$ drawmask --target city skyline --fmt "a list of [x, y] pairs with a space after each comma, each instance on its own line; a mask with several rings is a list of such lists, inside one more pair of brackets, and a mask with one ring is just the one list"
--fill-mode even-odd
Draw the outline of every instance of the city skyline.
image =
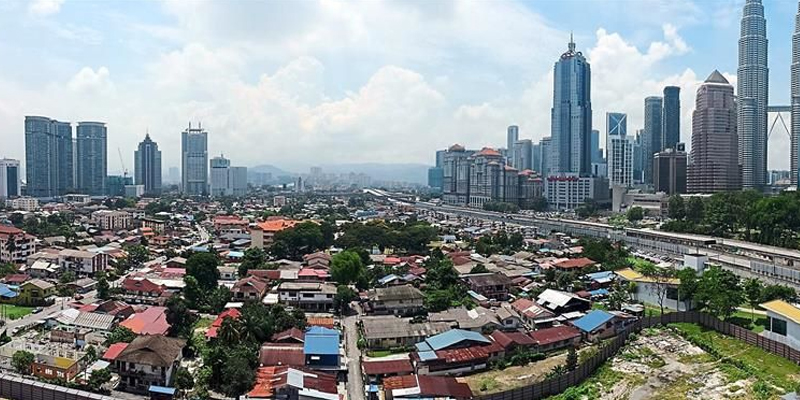
[[[203, 121], [211, 131], [209, 150], [235, 155], [242, 165], [274, 164], [300, 172], [316, 162], [303, 157], [287, 157], [294, 145], [313, 150], [328, 149], [324, 164], [342, 159], [347, 147], [341, 143], [347, 139], [368, 151], [348, 159], [357, 162], [384, 161], [398, 150], [397, 162], [428, 163], [430, 151], [458, 142], [477, 148], [488, 145], [501, 148], [507, 125], [518, 124], [521, 137], [538, 141], [549, 134], [548, 110], [552, 84], [550, 60], [559, 55], [571, 29], [594, 68], [593, 127], [602, 127], [605, 112], [616, 110], [627, 113], [632, 130], [643, 126], [642, 98], [661, 94], [662, 87], [673, 84], [682, 88], [681, 141], [688, 143], [693, 96], [706, 71], [718, 68], [731, 80], [735, 71], [741, 1], [712, 7], [702, 2], [648, 2], [649, 9], [633, 3], [611, 7], [600, 1], [585, 3], [589, 16], [568, 15], [564, 5], [523, 2], [499, 2], [491, 18], [507, 17], [516, 22], [511, 33], [491, 33], [485, 26], [464, 24], [482, 10], [480, 2], [461, 5], [443, 2], [437, 7], [408, 6], [412, 10], [400, 9], [398, 18], [418, 21], [425, 30], [448, 33], [434, 48], [455, 61], [436, 59], [422, 61], [421, 49], [412, 57], [370, 53], [374, 58], [346, 79], [337, 73], [345, 60], [320, 49], [319, 43], [299, 42], [291, 52], [281, 45], [279, 55], [269, 59], [261, 50], [246, 56], [241, 49], [255, 45], [231, 23], [262, 6], [198, 3], [195, 17], [180, 15], [181, 5], [153, 3], [122, 17], [126, 7], [65, 1], [49, 8], [4, 3], [5, 15], [19, 16], [22, 22], [7, 21], [9, 30], [19, 23], [50, 25], [63, 20], [66, 32], [42, 31], [18, 44], [6, 43], [0, 46], [0, 55], [24, 54], [17, 45], [43, 43], [52, 35], [61, 46], [84, 41], [87, 48], [123, 57], [77, 57], [58, 48], [53, 57], [62, 68], [44, 65], [35, 78], [22, 66], [24, 58], [3, 57], [11, 61], [1, 68], [0, 88], [20, 101], [0, 111], [0, 138], [12, 143], [0, 156], [23, 159], [22, 144], [17, 134], [23, 115], [47, 115], [62, 120], [101, 120], [108, 123], [110, 148], [133, 148], [148, 129], [153, 139], [163, 145], [165, 167], [179, 165], [179, 132], [188, 120]], [[789, 104], [788, 87], [792, 30], [796, 4], [766, 3], [773, 103]], [[466, 60], [457, 33], [463, 30], [483, 40], [468, 47], [488, 50], [489, 61], [459, 73], [454, 63]], [[81, 25], [74, 17], [94, 4], [92, 13], [115, 18], [123, 27], [141, 34], [136, 44], [120, 27], [104, 31], [98, 27]], [[371, 22], [344, 32], [346, 54], [358, 55], [365, 36], [390, 34]], [[789, 169], [788, 137], [781, 133], [770, 139], [770, 168]], [[220, 30], [232, 43], [229, 47], [198, 31], [196, 18], [206, 17], [217, 10]], [[324, 10], [294, 17], [303, 23], [285, 33], [287, 41], [308, 29], [308, 18], [318, 18], [322, 28], [328, 29], [331, 10]], [[387, 11], [396, 12], [393, 4], [357, 9], [359, 15], [372, 16], [375, 22], [385, 22]], [[642, 18], [638, 27], [620, 20], [612, 11], [621, 7]], [[258, 152], [235, 145], [264, 137], [271, 144]], [[149, 60], [125, 66], [115, 59], [130, 59], [138, 52], [151, 51]], [[389, 126], [395, 114], [384, 109], [395, 107], [411, 116]], [[109, 157], [109, 174], [123, 170], [117, 157]], [[198, 77], [213, 76], [222, 67], [231, 71], [204, 82]], [[625, 65], [625, 80], [613, 74], [619, 63]], [[65, 99], [59, 102], [47, 86], [60, 89]], [[702, 35], [704, 24], [714, 24], [714, 34]], [[370, 108], [365, 106], [382, 94], [387, 98]], [[190, 65], [181, 61], [181, 56], [203, 61]], [[660, 10], [658, 21], [648, 15], [653, 8]], [[125, 163], [132, 166], [132, 154], [125, 154]], [[455, 86], [473, 87], [468, 94]], [[402, 45], [410, 39], [391, 37]], [[432, 15], [442, 20], [416, 19]], [[134, 84], [152, 92], [131, 89]], [[130, 102], [123, 101], [123, 93], [131, 95]], [[117, 41], [126, 45], [109, 49]], [[529, 40], [535, 33], [543, 38]]]

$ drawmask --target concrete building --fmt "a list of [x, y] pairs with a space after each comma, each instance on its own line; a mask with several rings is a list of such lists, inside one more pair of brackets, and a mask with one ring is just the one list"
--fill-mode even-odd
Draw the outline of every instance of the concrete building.
[[581, 177], [574, 175], [548, 176], [545, 180], [545, 194], [550, 208], [557, 210], [573, 210], [584, 203], [587, 198], [593, 198], [596, 202], [601, 204], [609, 202], [609, 185], [607, 179], [596, 177]]
[[515, 153], [515, 145], [518, 140], [519, 142], [519, 127], [515, 125], [512, 125], [507, 128], [507, 145], [506, 149], [508, 156], [508, 163], [515, 167], [519, 169], [519, 167], [513, 164], [513, 156]]
[[512, 166], [520, 171], [533, 169], [533, 142], [529, 139], [522, 139], [524, 140], [519, 140], [514, 144], [513, 161]]
[[653, 160], [653, 155], [661, 150], [662, 138], [662, 115], [663, 101], [662, 97], [652, 96], [645, 98], [644, 125], [642, 141], [644, 173], [644, 182], [649, 184], [653, 182], [652, 170]]
[[741, 189], [740, 170], [738, 162], [738, 146], [736, 105], [733, 88], [720, 72], [715, 70], [697, 90], [695, 111], [693, 111], [692, 132], [691, 164], [688, 169], [687, 193], [708, 193], [737, 190]]
[[161, 153], [156, 142], [153, 141], [147, 133], [145, 139], [139, 143], [138, 148], [134, 154], [135, 180], [135, 184], [144, 186], [145, 193], [150, 194], [156, 194], [160, 193], [162, 186], [162, 168]]
[[209, 166], [208, 153], [208, 133], [200, 127], [192, 128], [190, 123], [188, 128], [182, 132], [182, 163], [181, 167], [182, 175], [182, 182], [181, 189], [183, 194], [193, 196], [204, 196], [208, 194], [209, 179], [208, 166]]
[[10, 200], [6, 200], [6, 206], [11, 208], [15, 210], [30, 211], [34, 211], [39, 209], [39, 203], [36, 198], [28, 197], [20, 197]]
[[210, 189], [211, 195], [216, 197], [223, 196], [244, 196], [247, 192], [247, 167], [232, 167], [229, 159], [224, 158], [221, 154], [219, 157], [212, 158], [210, 164]]
[[21, 187], [20, 164], [19, 160], [9, 159], [4, 158], [0, 160], [0, 199], [4, 199], [18, 197], [21, 195]]
[[128, 198], [137, 198], [142, 197], [145, 193], [145, 189], [144, 185], [126, 185], [124, 189], [125, 191], [125, 197]]
[[769, 78], [768, 61], [768, 42], [766, 34], [766, 21], [761, 0], [745, 0], [741, 22], [741, 34], [738, 46], [739, 62], [737, 72], [737, 104], [738, 162], [741, 166], [741, 180], [743, 188], [761, 188], [765, 186], [767, 171], [767, 114]]
[[675, 149], [676, 145], [681, 142], [680, 137], [680, 87], [674, 86], [668, 86], [663, 89], [662, 141], [660, 151], [667, 149]]
[[106, 195], [107, 164], [107, 129], [104, 122], [78, 122], [76, 129], [76, 178], [77, 190], [81, 193], [93, 196], [102, 196]]
[[590, 65], [581, 52], [577, 52], [575, 44], [570, 37], [567, 52], [563, 53], [554, 66], [554, 86], [553, 105], [551, 113], [551, 128], [552, 148], [550, 152], [550, 166], [551, 172], [584, 175], [591, 175], [591, 131], [592, 119], [591, 96], [591, 72]]
[[448, 204], [467, 206], [468, 202], [470, 181], [470, 157], [475, 151], [471, 150], [467, 151], [464, 147], [458, 144], [454, 144], [448, 148], [443, 157], [443, 201]]
[[132, 225], [132, 218], [130, 213], [124, 211], [110, 210], [98, 210], [91, 214], [92, 219], [100, 229], [118, 231], [116, 230], [129, 229]]
[[607, 175], [612, 186], [615, 185], [626, 187], [633, 185], [633, 142], [627, 135], [627, 115], [623, 113], [607, 113], [607, 135], [606, 144], [608, 151], [608, 158]]
[[539, 141], [540, 166], [537, 171], [544, 177], [548, 176], [551, 171], [550, 152], [552, 140], [551, 137], [544, 137]]
[[0, 225], [0, 263], [25, 264], [28, 257], [32, 255], [36, 252], [35, 237], [19, 229], [12, 226]]
[[115, 368], [120, 377], [119, 386], [120, 390], [136, 393], [147, 393], [151, 386], [171, 386], [174, 373], [180, 365], [182, 357], [182, 349], [186, 344], [185, 340], [157, 335], [145, 335], [136, 337], [131, 343], [126, 346], [114, 360]]
[[25, 167], [26, 173], [27, 195], [38, 198], [49, 198], [69, 193], [75, 188], [74, 173], [74, 162], [72, 128], [69, 122], [60, 122], [46, 117], [34, 116], [25, 116]]
[[683, 143], [678, 143], [672, 148], [667, 148], [663, 151], [655, 154], [654, 159], [654, 187], [657, 192], [663, 192], [671, 195], [686, 193], [687, 175], [687, 163], [688, 157]]
[[760, 305], [767, 313], [768, 322], [765, 331], [761, 334], [768, 338], [785, 344], [795, 349], [800, 351], [800, 306], [781, 300], [774, 300]]
[[106, 180], [106, 192], [108, 196], [117, 197], [121, 197], [125, 196], [125, 186], [129, 185], [133, 185], [133, 178], [128, 176], [122, 175], [109, 175]]

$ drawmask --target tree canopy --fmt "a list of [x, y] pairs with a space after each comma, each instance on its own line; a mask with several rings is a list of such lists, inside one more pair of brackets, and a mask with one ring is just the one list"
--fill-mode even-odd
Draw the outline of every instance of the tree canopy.
[[340, 285], [358, 284], [362, 287], [366, 287], [367, 280], [365, 267], [358, 252], [347, 250], [334, 255], [332, 258], [330, 266], [331, 278]]
[[285, 258], [295, 260], [301, 260], [303, 255], [313, 253], [324, 248], [325, 244], [325, 238], [319, 224], [312, 222], [303, 222], [291, 228], [285, 229], [275, 234], [273, 239], [273, 243], [270, 249], [270, 253], [277, 258]]
[[197, 282], [199, 288], [205, 292], [209, 292], [217, 287], [220, 274], [218, 268], [220, 261], [216, 254], [205, 252], [198, 252], [191, 255], [186, 262], [186, 272], [185, 277], [193, 277]]

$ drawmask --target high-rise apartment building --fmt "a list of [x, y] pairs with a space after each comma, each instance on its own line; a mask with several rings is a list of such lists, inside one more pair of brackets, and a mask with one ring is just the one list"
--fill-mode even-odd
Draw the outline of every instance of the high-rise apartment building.
[[591, 72], [590, 65], [581, 52], [577, 52], [575, 44], [571, 37], [567, 52], [563, 53], [554, 66], [554, 88], [553, 105], [551, 113], [551, 134], [552, 142], [550, 168], [552, 173], [570, 173], [582, 175], [591, 175], [591, 127], [592, 121], [591, 96]]
[[659, 151], [669, 148], [675, 149], [676, 144], [680, 142], [680, 87], [674, 86], [668, 86], [663, 89], [662, 141]]
[[746, 0], [743, 10], [738, 51], [739, 55], [737, 74], [737, 102], [738, 106], [737, 123], [739, 163], [742, 169], [742, 186], [746, 188], [761, 188], [766, 184], [767, 166], [767, 116], [768, 94], [768, 41], [766, 35], [766, 21], [764, 17], [764, 9], [761, 0]]
[[20, 164], [19, 160], [2, 158], [4, 159], [0, 159], [0, 199], [5, 199], [17, 197], [21, 196], [21, 187]]
[[633, 148], [633, 165], [634, 183], [643, 183], [644, 181], [643, 149], [642, 140], [644, 135], [642, 128], [636, 131]]
[[652, 175], [653, 155], [661, 150], [662, 140], [662, 115], [663, 101], [662, 97], [653, 96], [645, 98], [644, 123], [644, 128], [642, 140], [644, 171], [644, 177], [645, 183], [653, 183]]
[[623, 113], [607, 113], [607, 130], [606, 145], [608, 150], [607, 173], [611, 185], [627, 187], [631, 186], [633, 182], [633, 141], [627, 135], [627, 115]]
[[80, 193], [87, 194], [93, 196], [106, 196], [107, 163], [107, 129], [104, 122], [78, 122], [76, 129], [76, 178], [77, 188]]
[[469, 200], [470, 180], [470, 158], [474, 152], [473, 150], [467, 150], [461, 145], [455, 144], [449, 147], [443, 158], [443, 193], [442, 198], [445, 203], [449, 204], [466, 206]]
[[208, 133], [199, 126], [193, 129], [190, 124], [188, 128], [182, 132], [182, 163], [181, 167], [182, 177], [182, 183], [181, 187], [182, 193], [192, 196], [203, 196], [208, 194], [209, 176], [208, 170], [209, 166], [208, 155]]
[[661, 152], [655, 154], [654, 159], [654, 186], [656, 192], [663, 192], [669, 195], [686, 193], [687, 177], [687, 155], [685, 151], [685, 147], [683, 143], [677, 143], [674, 147], [670, 147]]
[[795, 25], [792, 37], [791, 76], [791, 146], [790, 155], [791, 159], [790, 166], [791, 184], [798, 187], [798, 174], [800, 174], [800, 2], [798, 5], [798, 11], [795, 17]]
[[600, 163], [604, 162], [603, 152], [600, 148], [600, 134], [599, 130], [592, 129], [591, 134], [591, 164]]
[[156, 194], [160, 193], [162, 186], [162, 169], [161, 152], [158, 147], [158, 144], [152, 140], [147, 133], [145, 139], [139, 143], [138, 148], [134, 154], [135, 184], [144, 186], [144, 190], [146, 194]]
[[692, 126], [691, 164], [688, 169], [687, 193], [708, 193], [737, 190], [741, 189], [740, 170], [738, 159], [737, 110], [733, 87], [722, 74], [715, 70], [697, 90], [695, 110], [693, 111]]
[[508, 161], [513, 163], [513, 158], [515, 153], [515, 149], [514, 147], [515, 143], [519, 140], [519, 127], [515, 125], [512, 125], [507, 127], [507, 145], [506, 152]]
[[25, 116], [25, 163], [27, 190], [27, 196], [39, 198], [48, 198], [66, 194], [75, 189], [74, 172], [74, 162], [72, 128], [69, 122], [60, 122], [46, 117], [34, 116]]
[[223, 196], [227, 195], [230, 186], [229, 179], [230, 160], [225, 158], [221, 155], [210, 160], [210, 192], [212, 196]]

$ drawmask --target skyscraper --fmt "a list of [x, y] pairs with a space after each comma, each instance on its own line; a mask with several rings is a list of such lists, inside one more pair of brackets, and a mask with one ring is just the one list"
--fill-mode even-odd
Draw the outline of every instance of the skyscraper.
[[102, 196], [106, 194], [107, 158], [107, 129], [104, 123], [100, 122], [78, 122], [76, 129], [76, 172], [77, 188], [79, 192], [94, 196]]
[[46, 117], [34, 116], [25, 116], [25, 164], [27, 188], [27, 194], [32, 197], [47, 198], [66, 194], [75, 188], [73, 171], [74, 164], [72, 128], [69, 122], [60, 122]]
[[592, 118], [591, 101], [591, 72], [590, 65], [580, 51], [576, 53], [574, 41], [570, 38], [567, 52], [563, 53], [554, 66], [554, 86], [553, 107], [551, 111], [551, 129], [552, 147], [550, 163], [550, 168], [553, 173], [570, 173], [582, 175], [591, 175], [591, 122]]
[[182, 162], [181, 166], [182, 176], [182, 182], [181, 189], [183, 194], [194, 196], [200, 196], [207, 195], [209, 186], [208, 173], [209, 164], [208, 159], [208, 133], [200, 127], [192, 128], [190, 123], [188, 128], [182, 132]]
[[145, 138], [140, 144], [134, 154], [135, 184], [144, 186], [145, 193], [150, 194], [157, 194], [161, 191], [162, 183], [162, 172], [161, 153], [156, 142], [152, 141], [148, 133]]
[[655, 154], [654, 159], [654, 187], [656, 192], [663, 192], [669, 195], [680, 193], [686, 193], [687, 176], [687, 155], [685, 151], [685, 145], [682, 143], [677, 143], [674, 147], [670, 147], [661, 152]]
[[798, 176], [800, 168], [800, 138], [800, 2], [798, 5], [798, 12], [795, 18], [795, 28], [792, 37], [791, 89], [791, 148], [790, 153], [791, 157], [790, 168], [791, 182], [793, 186], [798, 186]]
[[[519, 139], [519, 129], [517, 125], [512, 125], [507, 128], [507, 145], [506, 150], [507, 158], [513, 166], [513, 159], [515, 152], [515, 147], [514, 149], [515, 144]], [[514, 166], [518, 168], [515, 164]]]
[[531, 139], [523, 139], [514, 143], [513, 164], [514, 168], [520, 171], [529, 170], [533, 169], [533, 165], [532, 161], [533, 155], [533, 145]]
[[20, 170], [20, 164], [19, 160], [2, 158], [4, 159], [0, 159], [0, 199], [5, 199], [13, 197], [17, 197], [21, 195]]
[[663, 89], [662, 141], [659, 151], [669, 148], [674, 149], [677, 144], [680, 140], [680, 87], [674, 86], [668, 86]]
[[623, 113], [607, 113], [607, 131], [606, 146], [608, 150], [608, 170], [607, 174], [612, 185], [617, 185], [625, 187], [631, 186], [633, 182], [633, 141], [627, 135], [627, 115]]
[[737, 75], [737, 99], [738, 107], [737, 118], [739, 163], [742, 167], [742, 186], [746, 188], [761, 188], [766, 184], [767, 164], [767, 116], [768, 94], [768, 41], [766, 35], [766, 21], [764, 17], [764, 8], [760, 0], [746, 0], [743, 11], [738, 51], [739, 55]]
[[210, 192], [212, 196], [224, 196], [229, 194], [228, 192], [230, 185], [230, 176], [229, 172], [230, 168], [230, 160], [225, 158], [222, 154], [220, 156], [212, 158], [210, 162]]
[[591, 163], [603, 163], [603, 153], [601, 149], [599, 144], [600, 134], [599, 130], [593, 129], [591, 132]]
[[551, 153], [552, 141], [551, 137], [545, 137], [540, 140], [539, 144], [540, 164], [540, 169], [538, 172], [544, 177], [548, 176], [551, 172], [551, 159], [552, 161]]
[[737, 110], [733, 87], [716, 69], [697, 90], [695, 110], [692, 119], [692, 133], [691, 164], [688, 171], [687, 192], [692, 193], [709, 193], [741, 189], [740, 172], [738, 160]]
[[643, 183], [644, 179], [643, 174], [644, 174], [643, 155], [642, 139], [644, 135], [642, 129], [636, 130], [636, 131], [633, 148], [633, 165], [634, 183]]
[[662, 97], [652, 96], [645, 98], [644, 123], [644, 134], [642, 138], [643, 161], [644, 167], [645, 183], [653, 183], [652, 173], [653, 161], [653, 155], [661, 150], [662, 138], [662, 113], [663, 101]]

